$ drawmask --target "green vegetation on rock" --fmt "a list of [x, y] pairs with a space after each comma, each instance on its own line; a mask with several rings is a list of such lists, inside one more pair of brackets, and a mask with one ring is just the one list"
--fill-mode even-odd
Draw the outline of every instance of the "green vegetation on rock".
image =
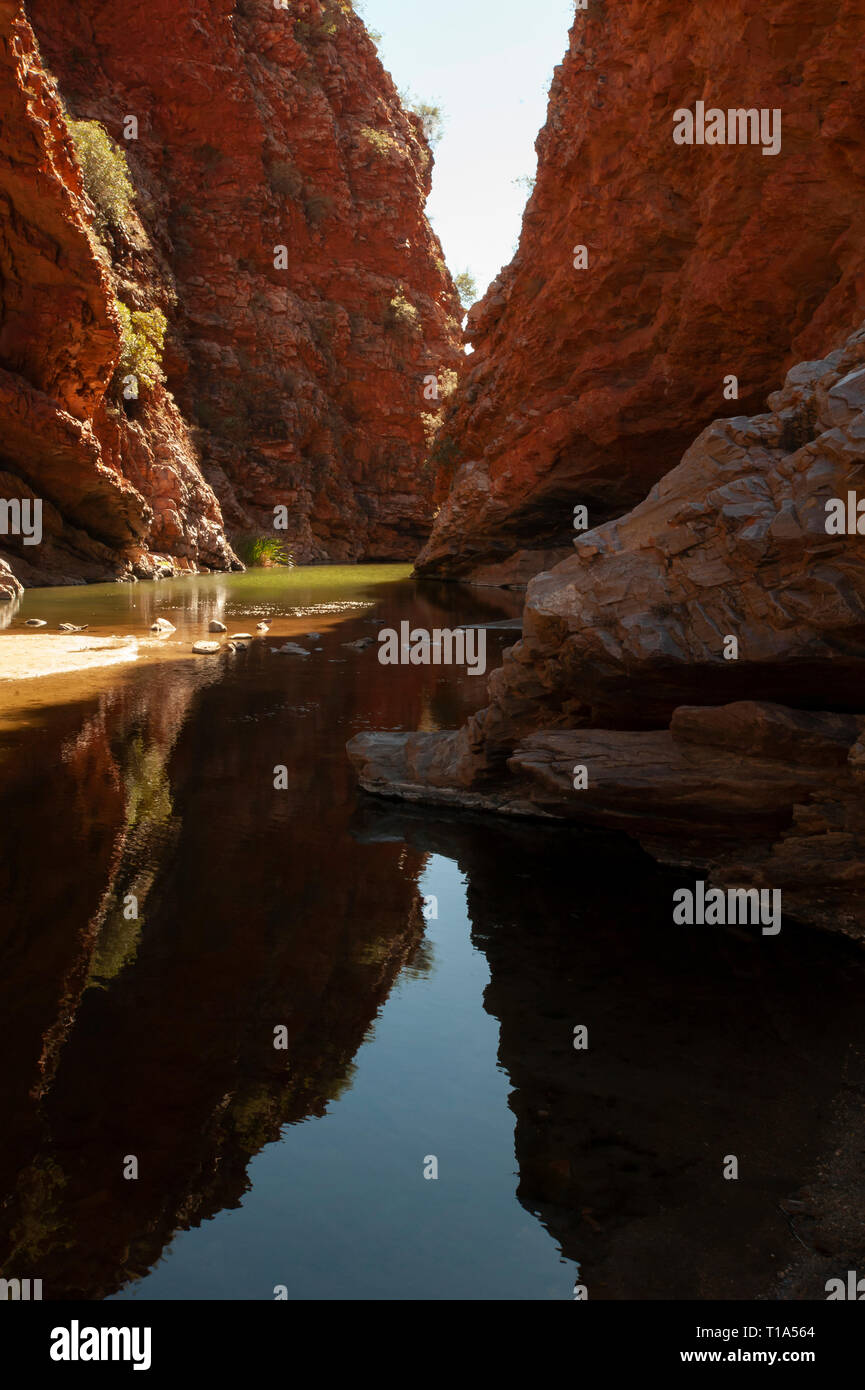
[[96, 208], [99, 222], [103, 230], [108, 226], [122, 227], [128, 217], [135, 192], [124, 153], [114, 142], [100, 123], [94, 120], [69, 120], [68, 125], [76, 150], [86, 192]]

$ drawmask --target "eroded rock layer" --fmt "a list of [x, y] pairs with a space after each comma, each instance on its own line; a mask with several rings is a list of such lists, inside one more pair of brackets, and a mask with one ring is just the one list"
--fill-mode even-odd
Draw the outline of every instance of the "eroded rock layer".
[[[469, 316], [468, 335], [475, 349], [437, 447], [442, 493], [454, 481], [417, 568], [421, 574], [469, 577], [482, 583], [524, 582], [551, 564], [550, 550], [570, 543], [574, 505], [587, 505], [592, 527], [626, 510], [672, 467], [699, 430], [718, 415], [752, 414], [791, 364], [841, 344], [865, 312], [865, 188], [861, 176], [865, 122], [865, 3], [857, 0], [832, 5], [786, 0], [767, 8], [751, 0], [733, 0], [720, 11], [664, 0], [634, 0], [626, 5], [596, 4], [576, 15], [567, 54], [553, 81], [547, 123], [538, 140], [539, 168], [516, 256]], [[703, 101], [706, 109], [780, 111], [781, 150], [764, 156], [761, 144], [675, 144], [674, 113]], [[738, 377], [738, 403], [723, 396], [728, 375]], [[586, 247], [587, 269], [574, 268], [578, 246]]]
[[[231, 543], [274, 534], [298, 560], [412, 557], [432, 523], [433, 476], [427, 458], [438, 407], [424, 396], [424, 378], [453, 368], [459, 354], [458, 300], [423, 210], [433, 162], [420, 119], [403, 109], [362, 22], [342, 0], [307, 0], [280, 9], [267, 0], [133, 0], [121, 10], [100, 0], [26, 0], [0, 0], [4, 121], [0, 135], [0, 193], [7, 210], [0, 239], [0, 468], [46, 501], [45, 540], [40, 548], [5, 547], [24, 583], [102, 578], [125, 568], [147, 574], [157, 553], [186, 568], [224, 568], [234, 563]], [[128, 213], [101, 227], [81, 181], [80, 153], [69, 131], [75, 121], [98, 122], [126, 158], [135, 195]], [[118, 302], [134, 313], [166, 315], [163, 378], [130, 405], [117, 388], [123, 333]]]
[[277, 9], [269, 0], [163, 0], [156, 4], [134, 0], [118, 22], [107, 4], [96, 27], [76, 0], [31, 0], [39, 37], [78, 114], [98, 118], [118, 138], [127, 114], [138, 115], [139, 139], [125, 144], [131, 168], [150, 208], [157, 251], [169, 262], [176, 293], [177, 342], [167, 364], [169, 385], [196, 428], [204, 469], [220, 498], [230, 530], [272, 528], [274, 505], [287, 506], [291, 524], [285, 538], [298, 559], [410, 557], [432, 521], [432, 475], [424, 465], [431, 407], [424, 397], [424, 376], [452, 366], [458, 356], [458, 302], [424, 211], [433, 161], [418, 117], [406, 113], [363, 25], [347, 2], [308, 0]]
[[503, 666], [490, 677], [490, 704], [457, 733], [361, 735], [349, 747], [367, 789], [442, 803], [595, 822], [632, 832], [662, 859], [708, 867], [719, 881], [780, 887], [796, 916], [865, 936], [865, 818], [862, 807], [865, 642], [865, 519], [857, 507], [865, 500], [865, 329], [826, 358], [797, 365], [762, 415], [716, 421], [701, 433], [680, 464], [631, 513], [579, 538], [572, 557], [528, 586], [522, 641], [505, 653]]
[[156, 553], [171, 554], [178, 568], [226, 567], [233, 562], [217, 500], [202, 475], [186, 425], [162, 382], [155, 382], [131, 419], [111, 389], [121, 357], [122, 331], [117, 299], [137, 296], [139, 309], [159, 302], [165, 292], [159, 278], [134, 270], [133, 257], [148, 266], [149, 238], [137, 215], [130, 213], [129, 287], [125, 290], [106, 246], [94, 233], [94, 209], [88, 198], [56, 84], [45, 70], [32, 31], [19, 4], [0, 0], [0, 362], [0, 497], [20, 504], [42, 503], [41, 531], [31, 546], [5, 517], [0, 548], [24, 584], [78, 582], [130, 572], [154, 574]]

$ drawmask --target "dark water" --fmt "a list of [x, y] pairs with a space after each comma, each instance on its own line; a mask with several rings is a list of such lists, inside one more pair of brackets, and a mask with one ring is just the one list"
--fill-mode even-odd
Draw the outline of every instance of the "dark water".
[[[811, 1182], [833, 1139], [839, 1095], [865, 1080], [861, 958], [842, 941], [786, 927], [779, 937], [671, 926], [671, 894], [683, 876], [661, 871], [628, 842], [525, 824], [437, 814], [358, 797], [343, 746], [359, 729], [453, 728], [484, 701], [484, 682], [454, 669], [379, 666], [375, 646], [358, 653], [341, 645], [406, 618], [425, 628], [507, 617], [520, 607], [514, 595], [414, 583], [392, 568], [317, 570], [28, 595], [21, 616], [64, 614], [99, 631], [139, 630], [162, 611], [187, 643], [215, 611], [240, 629], [269, 613], [283, 632], [320, 631], [309, 658], [273, 656], [267, 639], [232, 657], [133, 666], [54, 686], [53, 704], [0, 688], [0, 1005], [3, 1021], [0, 1273], [43, 1280], [45, 1298], [272, 1299], [278, 1285], [293, 1299], [570, 1299], [578, 1277], [594, 1298], [739, 1298], [767, 1294], [800, 1247], [781, 1204]], [[727, 1154], [739, 1156], [740, 1181], [722, 1179]], [[573, 1031], [588, 1026], [589, 1050], [574, 1051]], [[493, 663], [514, 634], [490, 636]], [[288, 790], [274, 789], [274, 766], [288, 768]], [[123, 915], [134, 894], [138, 919]], [[139, 1177], [123, 1178], [134, 1155]], [[287, 1049], [272, 1046], [284, 1026]]]

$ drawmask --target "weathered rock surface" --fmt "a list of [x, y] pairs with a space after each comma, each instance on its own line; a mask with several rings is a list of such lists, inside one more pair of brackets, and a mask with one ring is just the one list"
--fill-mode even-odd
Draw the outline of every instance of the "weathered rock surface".
[[0, 497], [43, 500], [42, 542], [30, 547], [11, 535], [0, 537], [3, 553], [24, 584], [79, 582], [135, 573], [147, 577], [155, 572], [154, 552], [175, 556], [178, 568], [227, 567], [233, 560], [216, 498], [201, 474], [193, 445], [178, 409], [161, 383], [155, 386], [132, 421], [109, 391], [122, 353], [117, 296], [142, 308], [158, 303], [166, 291], [158, 276], [146, 273], [152, 259], [148, 236], [136, 217], [131, 220], [127, 267], [122, 278], [93, 232], [93, 216], [55, 83], [45, 69], [21, 4], [0, 0], [0, 208]]
[[[553, 81], [547, 123], [538, 140], [539, 168], [516, 256], [469, 315], [468, 336], [475, 348], [437, 445], [441, 494], [454, 482], [418, 564], [419, 573], [517, 583], [542, 570], [551, 566], [550, 549], [570, 544], [574, 504], [587, 504], [593, 527], [632, 506], [672, 467], [694, 435], [717, 415], [752, 414], [791, 364], [841, 344], [865, 313], [865, 185], [861, 179], [865, 118], [865, 15], [861, 0], [814, 6], [806, 0], [781, 0], [767, 9], [749, 0], [730, 0], [720, 21], [703, 8], [662, 0], [634, 0], [626, 5], [592, 5], [576, 15], [567, 54]], [[674, 145], [673, 113], [700, 100], [708, 107], [781, 109], [782, 150], [766, 157], [758, 145]], [[738, 377], [739, 404], [722, 396], [727, 374]], [[588, 248], [588, 270], [574, 269], [574, 246]]]
[[22, 593], [22, 587], [20, 583], [11, 572], [7, 562], [0, 557], [0, 605], [8, 605]]
[[[349, 747], [363, 786], [373, 791], [444, 804], [582, 819], [630, 831], [662, 858], [708, 866], [720, 881], [786, 888], [785, 907], [799, 916], [865, 936], [865, 818], [862, 801], [865, 653], [865, 542], [860, 534], [828, 534], [828, 504], [865, 484], [865, 329], [839, 351], [792, 369], [764, 415], [713, 422], [680, 462], [630, 514], [580, 538], [570, 559], [530, 583], [524, 616], [524, 636], [489, 679], [491, 703], [455, 734], [361, 734]], [[573, 788], [574, 766], [587, 768], [588, 790]]]
[[[865, 717], [798, 711], [767, 703], [740, 702], [717, 708], [679, 707], [668, 730], [633, 732], [594, 730], [541, 733], [521, 742], [508, 766], [532, 784], [526, 793], [547, 813], [623, 830], [634, 836], [660, 860], [710, 870], [724, 884], [779, 888], [786, 913], [865, 938], [865, 758], [862, 745]], [[574, 768], [585, 766], [589, 780], [585, 790], [574, 790]]]
[[[230, 536], [277, 535], [298, 561], [412, 557], [432, 525], [434, 473], [426, 464], [432, 420], [423, 377], [454, 366], [460, 355], [459, 305], [438, 242], [423, 214], [433, 161], [418, 116], [405, 112], [359, 16], [338, 0], [309, 0], [280, 9], [267, 0], [130, 0], [120, 23], [93, 0], [27, 0], [43, 53], [75, 118], [99, 120], [123, 148], [133, 176], [145, 242], [118, 233], [112, 253], [128, 293], [161, 305], [170, 322], [165, 357], [166, 384], [189, 426], [194, 456], [218, 499]], [[110, 365], [115, 329], [102, 323], [103, 354]], [[124, 122], [130, 114], [138, 120], [138, 139], [124, 140]], [[274, 532], [274, 507], [287, 508], [287, 527]], [[177, 508], [182, 530], [188, 509]], [[181, 434], [179, 414], [171, 438]]]

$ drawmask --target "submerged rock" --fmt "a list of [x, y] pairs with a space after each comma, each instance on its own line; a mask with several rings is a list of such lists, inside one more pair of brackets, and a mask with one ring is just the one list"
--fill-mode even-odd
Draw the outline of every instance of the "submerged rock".
[[307, 657], [311, 654], [307, 650], [295, 643], [289, 642], [278, 648], [272, 648], [273, 651], [279, 654], [287, 654]]

